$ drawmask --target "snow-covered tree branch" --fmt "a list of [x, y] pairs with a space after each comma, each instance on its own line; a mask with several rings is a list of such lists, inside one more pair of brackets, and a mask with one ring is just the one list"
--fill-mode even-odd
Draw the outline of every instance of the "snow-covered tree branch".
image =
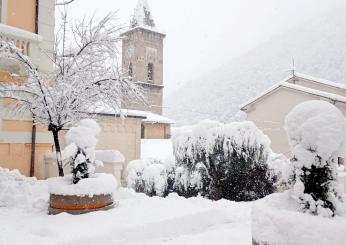
[[31, 111], [35, 121], [48, 126], [48, 130], [52, 132], [54, 139], [60, 176], [63, 176], [60, 148], [58, 133], [64, 126], [74, 123], [89, 116], [96, 104], [104, 104], [121, 113], [121, 104], [125, 99], [142, 100], [142, 91], [123, 74], [117, 60], [117, 46], [120, 36], [121, 28], [113, 22], [114, 16], [110, 14], [97, 22], [93, 17], [88, 20], [84, 19], [75, 23], [67, 23], [65, 14], [63, 18], [63, 27], [57, 35], [56, 52], [54, 63], [55, 68], [53, 74], [40, 74], [37, 67], [13, 44], [0, 39], [0, 58], [18, 63], [22, 74], [12, 74], [13, 78], [20, 77], [25, 77], [25, 79], [20, 79], [16, 82], [0, 82], [0, 96], [17, 100], [16, 110], [23, 109]]

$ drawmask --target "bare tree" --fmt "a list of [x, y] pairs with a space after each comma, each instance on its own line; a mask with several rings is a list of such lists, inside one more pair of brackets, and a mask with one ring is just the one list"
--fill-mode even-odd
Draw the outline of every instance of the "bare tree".
[[104, 104], [120, 112], [122, 101], [130, 99], [142, 99], [141, 89], [123, 75], [117, 61], [117, 49], [121, 28], [114, 23], [112, 13], [98, 21], [93, 18], [76, 22], [67, 26], [66, 15], [62, 15], [63, 21], [62, 28], [58, 32], [56, 40], [56, 53], [53, 60], [55, 68], [53, 74], [40, 74], [36, 66], [13, 44], [0, 39], [0, 59], [7, 59], [18, 63], [24, 73], [19, 75], [24, 77], [25, 82], [10, 83], [2, 82], [0, 86], [0, 97], [9, 98], [16, 100], [16, 110], [21, 111], [22, 109], [31, 111], [35, 121], [46, 125], [53, 135], [56, 152], [59, 176], [64, 176], [58, 133], [63, 127], [85, 118], [90, 117], [90, 113], [96, 104]]

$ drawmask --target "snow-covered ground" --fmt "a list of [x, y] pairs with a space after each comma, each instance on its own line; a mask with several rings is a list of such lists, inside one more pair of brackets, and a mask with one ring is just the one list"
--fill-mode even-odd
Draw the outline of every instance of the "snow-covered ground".
[[92, 244], [114, 245], [121, 244], [172, 244], [186, 245], [233, 244], [239, 245], [251, 243], [250, 215], [252, 203], [239, 203], [223, 200], [215, 202], [198, 197], [189, 199], [182, 198], [174, 194], [165, 199], [157, 197], [149, 198], [143, 194], [139, 194], [127, 189], [121, 189], [116, 193], [115, 198], [119, 202], [119, 206], [113, 210], [96, 212], [78, 216], [74, 216], [67, 214], [61, 214], [54, 216], [47, 215], [48, 195], [47, 182], [23, 177], [16, 172], [10, 172], [0, 168], [0, 245], [28, 244], [43, 245]]

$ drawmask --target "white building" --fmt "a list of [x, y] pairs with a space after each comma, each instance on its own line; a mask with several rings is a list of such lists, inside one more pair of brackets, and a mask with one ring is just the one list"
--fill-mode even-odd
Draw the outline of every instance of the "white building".
[[[296, 105], [309, 100], [322, 100], [330, 102], [334, 105], [346, 116], [346, 85], [344, 85], [298, 73], [291, 74], [291, 76], [276, 84], [256, 97], [241, 106], [241, 110], [246, 112], [248, 120], [255, 122], [258, 127], [271, 138], [273, 151], [277, 153], [282, 153], [289, 157], [291, 156], [287, 137], [284, 126], [285, 117]], [[339, 157], [339, 162], [342, 163], [345, 155], [344, 153]], [[346, 137], [346, 135], [342, 135], [341, 137]]]

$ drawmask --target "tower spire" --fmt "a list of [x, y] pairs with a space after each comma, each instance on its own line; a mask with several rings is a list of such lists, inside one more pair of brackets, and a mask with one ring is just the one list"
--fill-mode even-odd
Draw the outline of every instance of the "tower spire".
[[147, 0], [138, 0], [138, 2], [134, 12], [134, 14], [131, 21], [131, 26], [132, 28], [137, 27], [144, 27], [155, 28], [155, 23], [152, 16], [149, 5]]

